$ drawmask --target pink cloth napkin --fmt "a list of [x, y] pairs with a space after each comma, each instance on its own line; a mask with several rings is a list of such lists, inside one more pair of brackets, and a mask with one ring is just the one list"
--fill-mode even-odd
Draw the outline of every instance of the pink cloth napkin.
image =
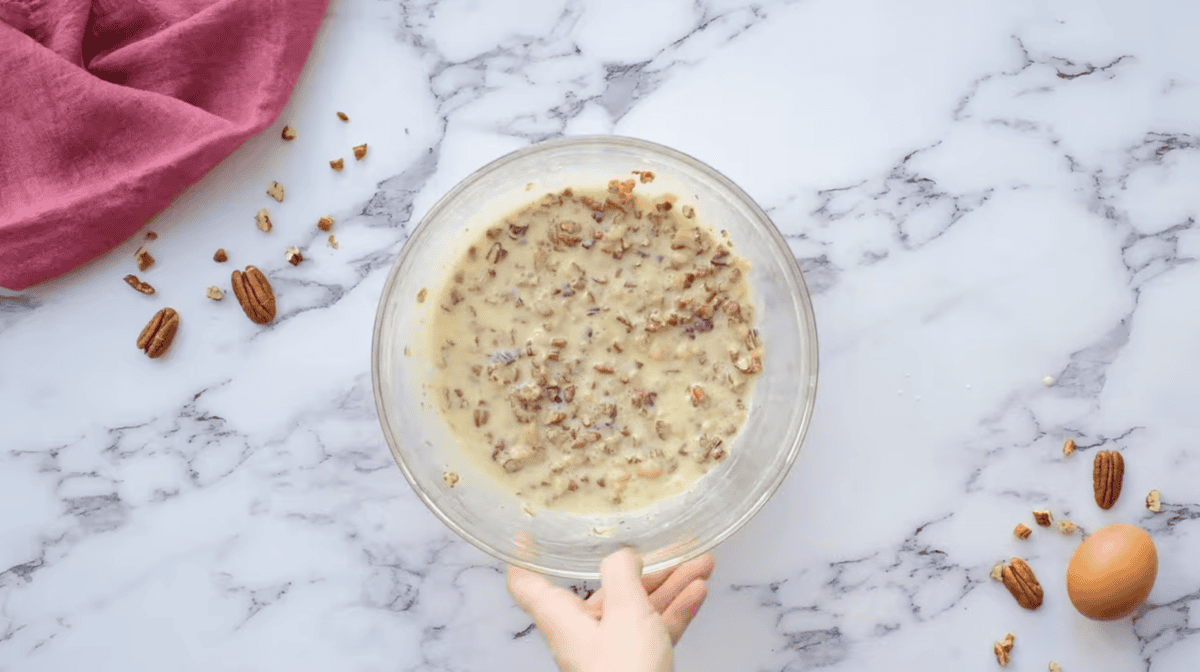
[[326, 0], [0, 0], [0, 217], [0, 286], [18, 290], [74, 269], [118, 245], [247, 139], [272, 123], [288, 99], [324, 15]]

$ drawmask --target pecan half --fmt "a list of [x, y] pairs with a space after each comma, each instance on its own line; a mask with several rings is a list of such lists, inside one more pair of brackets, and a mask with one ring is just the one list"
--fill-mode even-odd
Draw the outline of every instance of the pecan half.
[[170, 347], [176, 334], [180, 320], [178, 313], [172, 308], [167, 307], [162, 309], [156, 313], [140, 334], [137, 340], [137, 347], [144, 352], [151, 358], [156, 358], [160, 356]]
[[1009, 564], [1002, 569], [1001, 580], [1019, 604], [1026, 609], [1034, 610], [1042, 605], [1044, 594], [1043, 590], [1029, 565], [1019, 557], [1012, 557]]
[[1094, 497], [1097, 504], [1103, 509], [1110, 509], [1120, 496], [1124, 472], [1124, 464], [1122, 455], [1115, 451], [1099, 451], [1095, 457], [1093, 468], [1093, 475]]
[[266, 324], [272, 321], [276, 313], [275, 297], [272, 287], [263, 273], [254, 266], [247, 266], [245, 272], [234, 270], [231, 280], [234, 293], [243, 310], [249, 319], [258, 324]]

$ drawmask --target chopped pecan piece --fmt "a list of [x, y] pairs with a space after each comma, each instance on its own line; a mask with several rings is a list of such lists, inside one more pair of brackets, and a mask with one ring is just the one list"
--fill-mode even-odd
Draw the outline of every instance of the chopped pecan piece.
[[131, 274], [124, 277], [125, 282], [138, 291], [144, 294], [151, 295], [155, 294], [155, 289], [148, 283], [142, 281], [134, 275]]
[[155, 262], [155, 260], [145, 248], [139, 247], [135, 254], [135, 258], [139, 270], [144, 272], [150, 268]]

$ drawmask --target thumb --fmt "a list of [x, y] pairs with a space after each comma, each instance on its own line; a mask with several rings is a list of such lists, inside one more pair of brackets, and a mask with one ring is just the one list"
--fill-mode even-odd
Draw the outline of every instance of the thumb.
[[621, 618], [638, 618], [654, 611], [642, 582], [643, 561], [632, 549], [625, 548], [609, 556], [602, 562], [600, 571], [603, 589], [605, 593], [604, 616], [616, 615]]
[[597, 627], [596, 621], [586, 612], [583, 601], [572, 593], [551, 583], [539, 574], [515, 566], [508, 569], [508, 588], [518, 605], [533, 617], [535, 624], [554, 651], [558, 652], [560, 647], [570, 648], [573, 642]]

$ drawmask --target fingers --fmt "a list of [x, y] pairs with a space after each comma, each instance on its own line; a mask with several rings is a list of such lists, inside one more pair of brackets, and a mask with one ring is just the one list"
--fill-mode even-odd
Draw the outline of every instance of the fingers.
[[[649, 595], [656, 590], [668, 579], [675, 568], [672, 568], [651, 574], [643, 576], [642, 583], [644, 589]], [[597, 620], [601, 617], [603, 610], [604, 593], [603, 586], [592, 594], [585, 602], [586, 610]]]
[[667, 579], [652, 594], [650, 598], [652, 607], [659, 613], [664, 613], [670, 604], [691, 584], [698, 579], [707, 580], [712, 574], [714, 567], [714, 562], [710, 555], [704, 555], [688, 562], [672, 571]]
[[585, 610], [582, 601], [569, 591], [553, 585], [539, 574], [516, 567], [510, 567], [508, 573], [508, 588], [518, 605], [532, 616], [536, 625], [553, 649], [557, 650], [561, 646], [567, 646], [581, 635], [596, 627], [596, 622]]
[[602, 584], [605, 594], [603, 608], [604, 617], [615, 616], [619, 618], [637, 618], [653, 612], [649, 600], [641, 581], [643, 564], [641, 558], [630, 549], [626, 548], [607, 557], [601, 564], [600, 572]]
[[[651, 606], [661, 614], [686, 586], [698, 578], [707, 580], [711, 576], [714, 566], [714, 562], [710, 555], [703, 555], [679, 566], [644, 576], [642, 580], [643, 586], [650, 596]], [[605, 591], [602, 587], [586, 600], [587, 611], [596, 619], [600, 619], [603, 609]]]
[[673, 644], [677, 643], [685, 630], [695, 616], [705, 600], [707, 592], [707, 581], [703, 579], [696, 579], [683, 588], [674, 601], [672, 601], [662, 613], [662, 618]]

